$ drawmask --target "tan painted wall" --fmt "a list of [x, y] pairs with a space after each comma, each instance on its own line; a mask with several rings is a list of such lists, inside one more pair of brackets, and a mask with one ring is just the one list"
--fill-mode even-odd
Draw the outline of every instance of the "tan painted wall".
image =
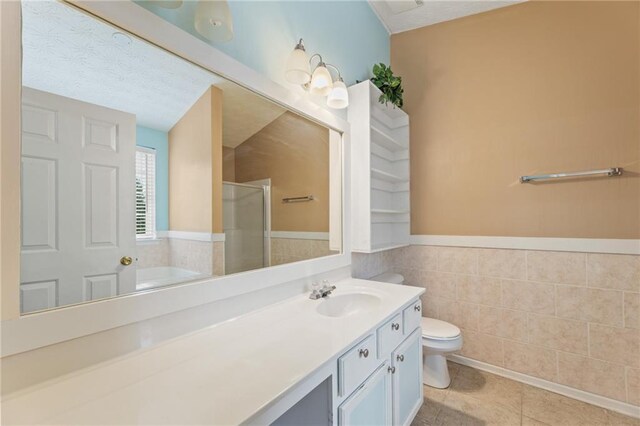
[[224, 146], [223, 149], [223, 181], [230, 182], [235, 182], [235, 150], [232, 148]]
[[212, 147], [212, 191], [213, 195], [212, 206], [213, 214], [212, 219], [212, 232], [217, 233], [223, 233], [222, 196], [223, 158], [223, 92], [220, 88], [211, 87], [211, 133], [212, 137], [211, 141]]
[[222, 91], [213, 86], [197, 101], [169, 132], [169, 224], [171, 230], [199, 232], [222, 232]]
[[[529, 2], [394, 35], [391, 41], [391, 60], [394, 71], [403, 77], [405, 88], [405, 110], [411, 115], [411, 217], [413, 234], [614, 238], [640, 238], [640, 65], [640, 2]], [[621, 165], [628, 171], [624, 177], [523, 185], [518, 183], [518, 176], [536, 173], [587, 170]]]
[[19, 290], [20, 274], [20, 187], [20, 145], [17, 141], [21, 139], [20, 128], [21, 96], [21, 45], [14, 40], [21, 38], [20, 17], [20, 2], [0, 2], [0, 153], [0, 279], [1, 287], [0, 318], [4, 320], [18, 318], [20, 313], [20, 294]]
[[[329, 130], [291, 112], [286, 112], [240, 145], [235, 150], [235, 170], [236, 182], [244, 182], [267, 178], [272, 178], [272, 231], [296, 231], [329, 232]], [[281, 198], [303, 196], [311, 194], [317, 197], [315, 201], [283, 204]]]

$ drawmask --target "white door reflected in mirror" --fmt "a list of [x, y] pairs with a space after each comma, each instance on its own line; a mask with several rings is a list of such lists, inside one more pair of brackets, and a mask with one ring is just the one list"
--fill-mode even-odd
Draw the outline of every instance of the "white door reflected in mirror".
[[22, 176], [22, 230], [21, 295], [22, 313], [89, 301], [134, 291], [136, 283], [135, 263], [126, 269], [117, 259], [136, 254], [136, 243], [134, 231], [130, 218], [135, 215], [134, 200], [133, 151], [135, 147], [135, 116], [26, 87], [23, 89]]

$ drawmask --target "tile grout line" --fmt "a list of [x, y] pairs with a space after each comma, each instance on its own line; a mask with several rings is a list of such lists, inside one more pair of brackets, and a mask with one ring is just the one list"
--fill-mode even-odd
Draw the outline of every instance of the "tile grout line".
[[591, 332], [590, 328], [591, 324], [590, 322], [587, 322], [587, 356], [590, 360], [592, 358], [591, 353], [591, 345], [590, 338]]
[[625, 393], [625, 400], [627, 403], [631, 403], [629, 401], [629, 395], [628, 376], [628, 372], [630, 367], [626, 366], [624, 368], [624, 373]]
[[627, 328], [626, 325], [626, 294], [623, 290], [622, 293], [622, 328]]

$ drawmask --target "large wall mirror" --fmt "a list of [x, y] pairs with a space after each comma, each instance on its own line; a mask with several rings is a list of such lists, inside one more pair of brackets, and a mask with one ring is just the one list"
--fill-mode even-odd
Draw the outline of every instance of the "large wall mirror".
[[342, 149], [337, 133], [215, 74], [64, 3], [56, 1], [22, 2], [23, 54], [21, 208], [21, 310], [23, 314], [173, 285], [341, 253], [340, 214], [341, 167], [334, 167]]

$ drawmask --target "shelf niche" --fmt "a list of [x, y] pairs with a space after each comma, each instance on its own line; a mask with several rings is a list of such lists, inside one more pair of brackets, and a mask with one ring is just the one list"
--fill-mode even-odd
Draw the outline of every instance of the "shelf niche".
[[352, 227], [352, 252], [373, 253], [409, 245], [410, 215], [409, 186], [410, 182], [409, 165], [409, 116], [399, 108], [379, 103], [380, 90], [368, 80], [349, 87], [350, 104], [348, 110], [348, 120], [351, 124], [351, 137]]

